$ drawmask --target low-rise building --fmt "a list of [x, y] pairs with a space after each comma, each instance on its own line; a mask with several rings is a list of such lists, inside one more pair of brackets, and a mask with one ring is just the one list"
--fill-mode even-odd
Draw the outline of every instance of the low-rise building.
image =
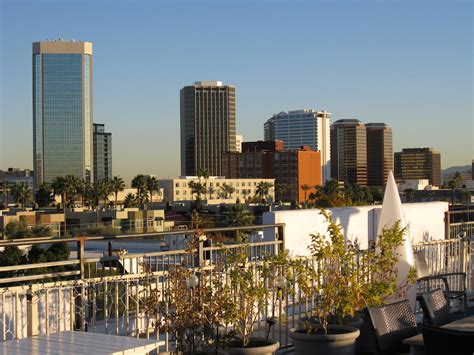
[[81, 208], [75, 208], [66, 212], [66, 218], [68, 225], [72, 228], [85, 229], [99, 225], [109, 226], [119, 232], [141, 233], [160, 232], [172, 230], [174, 225], [172, 221], [165, 221], [165, 214], [164, 210], [140, 210], [137, 208], [129, 208], [122, 210], [107, 209], [96, 211], [90, 210], [85, 210]]
[[[212, 176], [206, 179], [202, 177], [192, 176], [184, 176], [176, 179], [167, 179], [159, 180], [160, 186], [164, 188], [164, 194], [166, 202], [192, 201], [197, 199], [197, 194], [193, 192], [189, 184], [192, 182], [201, 182], [206, 188], [206, 192], [201, 194], [201, 198], [207, 200], [207, 204], [235, 203], [237, 200], [244, 201], [256, 195], [257, 193], [257, 186], [262, 182], [270, 183], [272, 187], [268, 189], [267, 201], [274, 201], [275, 196], [274, 187], [275, 179], [271, 178], [251, 178], [247, 179], [231, 178]], [[230, 192], [231, 189], [226, 189], [226, 186], [232, 187], [233, 192]]]
[[17, 222], [24, 221], [29, 228], [33, 228], [34, 226], [39, 225], [47, 226], [51, 229], [52, 237], [60, 237], [63, 226], [65, 221], [63, 213], [53, 213], [38, 211], [20, 211], [16, 212], [6, 211], [2, 211], [2, 213], [0, 216], [0, 232], [3, 240], [5, 237], [4, 232], [6, 226], [11, 222]]

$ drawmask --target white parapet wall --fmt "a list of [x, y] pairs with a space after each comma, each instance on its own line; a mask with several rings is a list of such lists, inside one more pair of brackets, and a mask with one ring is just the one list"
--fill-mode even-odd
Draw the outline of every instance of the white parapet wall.
[[[310, 242], [310, 233], [316, 233], [327, 234], [327, 223], [318, 209], [306, 209], [302, 210], [276, 211], [263, 213], [263, 224], [285, 223], [285, 247], [292, 255], [299, 256], [309, 255], [308, 246]], [[425, 203], [407, 203], [403, 204], [405, 219], [408, 225], [410, 239], [414, 244], [425, 241], [445, 239], [445, 224], [444, 219], [448, 206], [448, 202], [427, 202]], [[351, 206], [339, 208], [329, 208], [336, 222], [341, 225], [345, 239], [353, 241], [357, 240], [362, 248], [367, 248], [369, 242], [375, 240], [381, 210], [381, 206]], [[264, 241], [270, 241], [275, 239], [275, 231], [269, 227], [264, 233]]]

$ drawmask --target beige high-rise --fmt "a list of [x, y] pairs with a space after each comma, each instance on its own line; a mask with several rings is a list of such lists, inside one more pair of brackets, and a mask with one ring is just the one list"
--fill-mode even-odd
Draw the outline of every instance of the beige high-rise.
[[235, 86], [225, 85], [218, 81], [198, 81], [193, 85], [184, 87], [180, 92], [181, 114], [180, 120], [181, 130], [181, 175], [186, 176], [196, 175], [199, 170], [205, 170], [212, 176], [222, 176], [222, 153], [236, 151], [236, 125]]

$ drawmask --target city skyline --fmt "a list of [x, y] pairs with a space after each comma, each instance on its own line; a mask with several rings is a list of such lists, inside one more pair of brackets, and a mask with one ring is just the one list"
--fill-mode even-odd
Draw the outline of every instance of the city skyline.
[[[456, 6], [437, 1], [427, 10], [425, 1], [378, 4], [372, 1], [358, 2], [348, 1], [341, 4], [298, 2], [296, 7], [287, 2], [232, 2], [225, 6], [212, 1], [205, 2], [210, 9], [207, 13], [189, 2], [153, 4], [144, 0], [128, 12], [127, 2], [110, 3], [72, 2], [66, 6], [56, 2], [3, 1], [1, 5], [2, 29], [2, 69], [1, 142], [0, 169], [11, 167], [32, 168], [31, 79], [31, 43], [54, 36], [94, 42], [94, 119], [105, 124], [114, 136], [114, 173], [128, 180], [139, 172], [166, 177], [179, 175], [179, 89], [191, 82], [202, 80], [219, 80], [237, 87], [237, 133], [243, 134], [245, 141], [263, 139], [262, 124], [271, 116], [281, 111], [304, 109], [326, 110], [332, 113], [331, 122], [353, 117], [365, 122], [385, 122], [393, 128], [394, 151], [415, 147], [431, 147], [441, 152], [443, 168], [455, 165], [467, 165], [472, 159], [472, 51], [472, 5], [466, 1], [455, 1]], [[197, 25], [203, 25], [217, 16], [219, 24], [228, 23], [230, 28], [217, 33]], [[94, 9], [90, 17], [85, 16], [86, 10], [81, 3], [88, 3]], [[287, 26], [276, 27], [272, 19], [285, 19]], [[249, 15], [240, 7], [242, 3], [255, 11]], [[326, 17], [316, 20], [312, 16], [324, 11]], [[235, 48], [220, 41], [226, 36]], [[193, 44], [200, 35], [207, 41]], [[182, 56], [190, 50], [194, 53], [188, 59]], [[128, 14], [131, 20], [119, 27]], [[145, 15], [145, 20], [133, 19], [138, 15]], [[13, 22], [23, 30], [14, 31]], [[246, 55], [235, 55], [244, 48]], [[321, 25], [311, 27], [310, 20]], [[67, 14], [75, 12], [73, 21]], [[193, 33], [188, 32], [190, 28], [199, 28]], [[102, 17], [109, 10], [110, 18]], [[217, 59], [206, 63], [213, 55]], [[338, 20], [330, 28], [331, 20]]]

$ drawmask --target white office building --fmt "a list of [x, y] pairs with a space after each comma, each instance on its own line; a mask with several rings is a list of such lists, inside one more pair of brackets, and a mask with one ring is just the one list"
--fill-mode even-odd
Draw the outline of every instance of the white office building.
[[264, 123], [264, 137], [265, 141], [283, 140], [285, 149], [297, 149], [302, 146], [308, 146], [313, 149], [321, 152], [322, 176], [323, 183], [330, 178], [330, 113], [325, 111], [317, 111], [310, 109], [299, 110], [279, 113], [274, 115]]

